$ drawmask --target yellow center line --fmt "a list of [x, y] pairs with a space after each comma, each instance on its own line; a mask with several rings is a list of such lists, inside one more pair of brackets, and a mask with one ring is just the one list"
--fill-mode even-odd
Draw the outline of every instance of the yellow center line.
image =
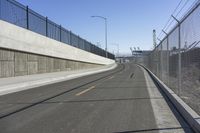
[[[74, 95], [79, 96], [95, 88], [95, 86], [93, 86], [89, 87], [89, 88], [82, 91]], [[113, 79], [115, 77], [113, 76], [112, 76], [107, 79]], [[97, 83], [99, 84], [95, 84], [98, 85], [103, 84], [101, 83]]]
[[80, 92], [75, 95], [78, 96], [79, 96], [95, 88], [95, 86], [92, 86], [87, 89]]

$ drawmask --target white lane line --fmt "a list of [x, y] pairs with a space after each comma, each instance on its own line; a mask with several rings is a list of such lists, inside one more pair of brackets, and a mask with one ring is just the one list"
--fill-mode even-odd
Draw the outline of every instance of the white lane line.
[[80, 92], [74, 95], [79, 96], [95, 88], [95, 86], [92, 86], [87, 89]]

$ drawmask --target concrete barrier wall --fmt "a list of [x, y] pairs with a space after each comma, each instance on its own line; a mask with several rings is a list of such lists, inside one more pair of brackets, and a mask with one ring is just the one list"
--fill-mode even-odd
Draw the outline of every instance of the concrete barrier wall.
[[114, 63], [114, 60], [109, 59], [77, 48], [49, 38], [17, 26], [4, 21], [0, 20], [0, 48], [12, 49], [14, 50], [26, 52], [31, 53], [48, 56], [78, 61], [92, 63], [98, 64], [107, 65]]
[[0, 77], [8, 77], [25, 75], [54, 72], [72, 70], [92, 68], [104, 65], [109, 65], [114, 63], [116, 61], [109, 59], [105, 58], [94, 54], [57, 41], [46, 37], [25, 29], [6, 22], [0, 20], [0, 73]]
[[96, 67], [101, 66], [103, 65], [88, 63], [78, 61], [74, 61], [65, 59], [56, 58], [40, 55], [33, 54], [15, 51], [3, 49], [0, 48], [0, 78], [18, 76], [27, 75], [43, 73], [57, 72], [61, 71], [65, 71], [76, 70], [93, 68]]

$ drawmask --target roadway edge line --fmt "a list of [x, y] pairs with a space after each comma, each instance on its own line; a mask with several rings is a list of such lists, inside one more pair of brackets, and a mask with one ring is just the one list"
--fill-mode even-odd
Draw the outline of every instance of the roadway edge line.
[[168, 87], [156, 76], [147, 68], [145, 66], [138, 64], [136, 65], [138, 65], [145, 69], [153, 80], [161, 89], [170, 101], [174, 106], [176, 109], [189, 125], [196, 133], [200, 133], [200, 116], [191, 108], [178, 96]]

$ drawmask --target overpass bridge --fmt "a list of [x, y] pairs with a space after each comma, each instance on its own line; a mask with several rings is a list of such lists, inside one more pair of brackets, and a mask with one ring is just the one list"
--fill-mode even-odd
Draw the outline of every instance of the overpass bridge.
[[176, 26], [168, 33], [154, 50], [147, 54], [129, 58], [129, 62], [119, 64], [115, 63], [115, 57], [111, 54], [85, 40], [45, 17], [37, 13], [25, 6], [13, 0], [0, 0], [0, 107], [0, 133], [67, 133], [97, 133], [95, 132], [104, 133], [127, 133], [131, 132], [146, 133], [185, 133], [200, 132], [200, 63], [199, 42], [200, 38], [199, 20], [200, 4], [198, 1], [191, 10], [186, 14], [182, 20], [178, 21]]

